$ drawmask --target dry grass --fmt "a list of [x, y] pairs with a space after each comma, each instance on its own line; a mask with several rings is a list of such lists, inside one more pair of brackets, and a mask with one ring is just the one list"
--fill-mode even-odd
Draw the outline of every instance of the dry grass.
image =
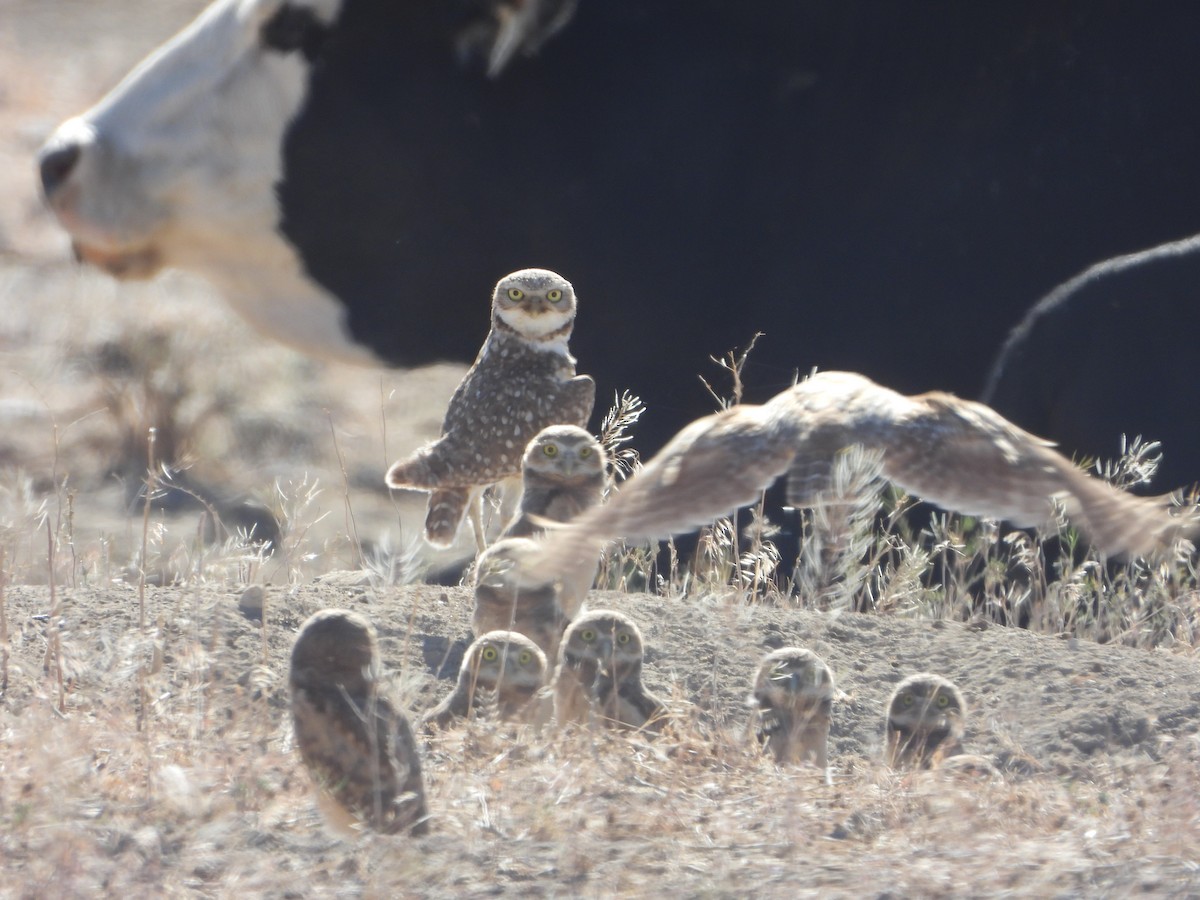
[[[434, 819], [431, 836], [413, 840], [368, 836], [352, 847], [323, 833], [287, 726], [285, 662], [297, 621], [326, 598], [314, 591], [281, 596], [263, 626], [239, 617], [228, 593], [202, 588], [150, 592], [153, 628], [136, 630], [132, 589], [73, 595], [61, 627], [70, 702], [60, 714], [53, 680], [36, 664], [45, 635], [35, 618], [48, 599], [45, 591], [17, 588], [8, 597], [16, 663], [3, 714], [5, 751], [0, 793], [0, 837], [8, 893], [24, 896], [269, 894], [273, 896], [555, 894], [598, 896], [657, 894], [666, 890], [722, 896], [803, 892], [941, 895], [1162, 890], [1197, 884], [1189, 861], [1200, 838], [1200, 745], [1193, 736], [1169, 742], [1158, 759], [1099, 761], [1084, 779], [1045, 775], [980, 781], [933, 773], [895, 774], [869, 755], [840, 759], [832, 787], [808, 768], [779, 769], [744, 741], [738, 716], [681, 715], [675, 730], [660, 741], [576, 732], [511, 732], [485, 720], [439, 736], [425, 747], [426, 772]], [[415, 699], [413, 676], [397, 686]]]

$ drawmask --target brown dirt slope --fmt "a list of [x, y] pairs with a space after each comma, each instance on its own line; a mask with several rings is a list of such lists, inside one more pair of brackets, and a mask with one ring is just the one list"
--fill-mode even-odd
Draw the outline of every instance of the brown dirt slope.
[[[5, 738], [0, 800], [6, 880], [35, 894], [165, 890], [221, 895], [238, 887], [280, 896], [492, 894], [611, 896], [677, 890], [689, 895], [739, 895], [750, 879], [767, 895], [798, 890], [951, 894], [1105, 889], [1200, 890], [1193, 863], [1200, 816], [1196, 802], [1198, 673], [1194, 657], [1061, 640], [995, 627], [984, 630], [851, 614], [831, 615], [711, 600], [676, 601], [642, 595], [593, 593], [590, 604], [624, 609], [643, 625], [648, 647], [646, 682], [672, 704], [679, 730], [652, 745], [636, 737], [515, 733], [483, 721], [422, 742], [433, 822], [427, 839], [367, 838], [351, 847], [325, 837], [289, 733], [286, 689], [288, 652], [300, 621], [325, 605], [356, 609], [375, 621], [396, 689], [415, 715], [442, 697], [469, 633], [470, 594], [464, 589], [307, 586], [267, 589], [265, 627], [238, 612], [239, 592], [206, 587], [148, 591], [148, 632], [138, 632], [138, 591], [125, 587], [65, 591], [51, 631], [47, 589], [9, 588], [6, 606], [11, 654], [0, 722]], [[745, 743], [745, 699], [758, 656], [786, 642], [812, 647], [828, 660], [846, 697], [834, 707], [832, 787], [806, 769], [779, 770]], [[930, 668], [959, 682], [975, 713], [966, 744], [1007, 770], [1000, 781], [960, 781], [938, 774], [895, 775], [878, 762], [883, 704], [898, 679]], [[58, 636], [66, 702], [58, 713], [57, 659], [47, 635]]]

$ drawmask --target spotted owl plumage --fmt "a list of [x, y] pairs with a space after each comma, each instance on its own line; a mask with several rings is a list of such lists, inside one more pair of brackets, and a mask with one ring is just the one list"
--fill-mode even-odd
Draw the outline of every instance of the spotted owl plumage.
[[523, 493], [516, 513], [501, 537], [526, 537], [542, 532], [547, 521], [565, 523], [602, 501], [608, 479], [606, 455], [598, 440], [583, 428], [573, 425], [553, 425], [542, 430], [529, 442], [522, 459]]
[[330, 825], [342, 834], [355, 835], [364, 827], [384, 833], [425, 832], [427, 811], [419, 756], [409, 722], [380, 688], [381, 666], [374, 627], [365, 618], [344, 610], [328, 609], [314, 614], [303, 624], [292, 650], [289, 678], [293, 724], [298, 750], [317, 787], [319, 803]]
[[906, 678], [898, 684], [889, 701], [885, 727], [886, 737], [885, 760], [893, 768], [931, 768], [944, 759], [962, 753], [961, 741], [965, 732], [967, 709], [962, 693], [953, 682], [937, 674], [921, 673]]
[[827, 664], [816, 654], [809, 650], [795, 647], [785, 647], [767, 654], [758, 669], [751, 701], [758, 710], [757, 738], [780, 764], [807, 763], [817, 766], [828, 776], [827, 742], [831, 723], [835, 687], [832, 673]]
[[466, 512], [483, 487], [520, 474], [522, 456], [529, 441], [542, 429], [552, 424], [586, 425], [594, 405], [595, 383], [588, 375], [576, 375], [575, 361], [567, 349], [576, 314], [576, 296], [570, 283], [555, 273], [540, 269], [525, 269], [501, 278], [492, 295], [492, 327], [475, 361], [452, 396], [443, 421], [441, 437], [390, 467], [385, 480], [390, 487], [431, 491], [426, 521], [426, 538], [436, 546], [450, 546]]
[[568, 627], [561, 642], [554, 688], [555, 717], [560, 725], [570, 723], [633, 730], [659, 731], [666, 722], [667, 714], [664, 704], [644, 688], [642, 681], [644, 645], [640, 629], [627, 615], [611, 610], [595, 610], [583, 614]]
[[536, 713], [537, 692], [546, 684], [548, 666], [545, 654], [532, 640], [522, 634], [505, 630], [494, 630], [480, 635], [470, 646], [463, 657], [454, 691], [424, 717], [422, 725], [445, 728], [458, 719], [478, 715], [481, 710], [496, 714], [502, 720], [531, 721]]

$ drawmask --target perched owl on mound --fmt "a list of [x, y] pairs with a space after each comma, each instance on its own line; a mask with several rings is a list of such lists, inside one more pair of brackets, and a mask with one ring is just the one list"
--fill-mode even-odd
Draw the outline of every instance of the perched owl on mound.
[[961, 740], [965, 731], [967, 708], [960, 690], [948, 679], [932, 673], [921, 673], [906, 678], [897, 686], [889, 701], [886, 723], [886, 762], [894, 768], [932, 768], [943, 759], [961, 753]]
[[554, 699], [555, 716], [560, 725], [569, 722], [656, 731], [665, 724], [667, 713], [662, 702], [644, 689], [641, 678], [644, 649], [640, 629], [629, 617], [612, 610], [595, 610], [580, 616], [567, 629], [560, 647]]
[[1052, 445], [1019, 429], [987, 406], [939, 392], [907, 397], [851, 372], [824, 372], [812, 376], [761, 405], [741, 404], [689, 424], [602, 506], [596, 506], [544, 536], [540, 558], [525, 566], [521, 577], [529, 584], [554, 582], [592, 565], [605, 542], [620, 538], [635, 541], [660, 538], [706, 524], [754, 501], [777, 477], [787, 474], [788, 504], [798, 507], [812, 506], [830, 486], [836, 455], [854, 444], [882, 451], [883, 476], [917, 496], [956, 512], [1008, 520], [1017, 526], [1038, 526], [1048, 522], [1056, 499], [1099, 549], [1110, 554], [1147, 553], [1194, 529], [1192, 524], [1170, 515], [1164, 498], [1140, 498], [1087, 475], [1052, 449]]
[[828, 775], [827, 741], [830, 727], [835, 686], [831, 670], [821, 658], [810, 650], [786, 646], [770, 653], [761, 661], [750, 702], [759, 709], [758, 738], [780, 764], [803, 762], [818, 766]]
[[348, 611], [327, 608], [313, 615], [304, 623], [293, 647], [290, 668], [291, 707], [297, 747], [317, 786], [319, 803], [329, 823], [344, 834], [356, 834], [364, 827], [386, 833], [425, 832], [426, 804], [419, 757], [408, 720], [379, 689], [380, 661], [374, 627], [364, 618]]
[[481, 711], [497, 714], [503, 720], [529, 720], [534, 711], [531, 705], [547, 677], [547, 660], [540, 648], [526, 636], [511, 631], [497, 630], [484, 633], [470, 645], [461, 664], [455, 689], [447, 698], [423, 718], [422, 725], [445, 728], [457, 718], [466, 718]]
[[518, 584], [518, 576], [523, 560], [537, 552], [537, 544], [529, 538], [502, 538], [482, 553], [476, 561], [474, 593], [475, 605], [472, 620], [473, 634], [480, 635], [496, 630], [514, 631], [532, 639], [548, 658], [556, 660], [560, 639], [570, 620], [561, 603], [562, 593], [555, 585], [523, 587]]
[[492, 297], [492, 326], [480, 353], [451, 398], [440, 438], [390, 467], [385, 480], [390, 487], [430, 491], [425, 531], [428, 542], [442, 548], [451, 545], [469, 506], [480, 551], [485, 546], [478, 504], [483, 487], [520, 474], [522, 455], [530, 439], [550, 424], [586, 425], [594, 406], [595, 384], [589, 376], [577, 376], [568, 345], [576, 314], [576, 297], [570, 282], [555, 273], [541, 269], [524, 269], [499, 280]]
[[544, 429], [533, 438], [525, 449], [521, 468], [523, 491], [519, 506], [513, 520], [502, 533], [501, 537], [527, 537], [544, 531], [544, 521], [568, 522], [585, 510], [601, 503], [607, 482], [607, 468], [606, 455], [598, 440], [584, 429], [573, 425], [554, 425]]

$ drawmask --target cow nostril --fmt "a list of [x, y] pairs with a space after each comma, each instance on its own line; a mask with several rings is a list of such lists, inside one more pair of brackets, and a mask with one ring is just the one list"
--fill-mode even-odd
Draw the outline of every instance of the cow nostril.
[[41, 179], [44, 193], [47, 198], [51, 197], [69, 177], [77, 163], [81, 154], [80, 146], [76, 143], [69, 143], [45, 151], [40, 155], [39, 164]]

